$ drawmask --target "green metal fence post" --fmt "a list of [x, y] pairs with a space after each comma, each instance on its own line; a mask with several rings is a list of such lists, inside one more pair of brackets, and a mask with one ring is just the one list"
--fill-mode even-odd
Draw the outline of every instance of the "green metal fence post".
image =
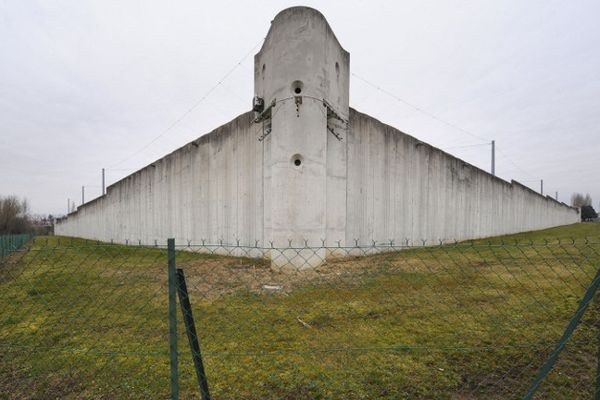
[[208, 383], [203, 363], [199, 341], [195, 326], [184, 274], [183, 269], [177, 269], [178, 291], [180, 305], [184, 319], [186, 330], [198, 381], [200, 393], [202, 400], [211, 400]]
[[592, 282], [586, 291], [584, 296], [581, 301], [576, 312], [571, 319], [564, 332], [558, 344], [546, 360], [540, 369], [523, 400], [531, 400], [537, 391], [542, 382], [552, 369], [562, 351], [579, 323], [594, 295], [600, 285], [600, 268], [599, 268]]
[[169, 322], [169, 336], [170, 358], [170, 370], [171, 392], [171, 400], [178, 400], [179, 396], [178, 367], [177, 331], [176, 304], [177, 281], [176, 268], [175, 240], [172, 238], [168, 240], [168, 296], [169, 304], [168, 308]]
[[[596, 332], [597, 344], [596, 342], [597, 350], [597, 356], [596, 354], [597, 360], [596, 370], [595, 385], [596, 385], [595, 390], [594, 400], [600, 400], [600, 320], [596, 325]], [[600, 316], [600, 294], [596, 294], [596, 311]]]

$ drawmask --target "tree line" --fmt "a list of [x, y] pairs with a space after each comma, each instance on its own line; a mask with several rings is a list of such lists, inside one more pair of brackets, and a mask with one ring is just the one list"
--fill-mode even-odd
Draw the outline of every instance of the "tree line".
[[32, 216], [29, 212], [29, 204], [26, 198], [21, 199], [13, 195], [8, 196], [0, 196], [0, 235], [21, 234], [50, 234], [53, 230], [53, 219], [52, 215], [44, 216]]
[[584, 195], [581, 193], [573, 193], [571, 200], [571, 205], [580, 209], [581, 211], [581, 217], [582, 221], [591, 221], [598, 218], [598, 214], [594, 209], [592, 205], [592, 197], [588, 194]]

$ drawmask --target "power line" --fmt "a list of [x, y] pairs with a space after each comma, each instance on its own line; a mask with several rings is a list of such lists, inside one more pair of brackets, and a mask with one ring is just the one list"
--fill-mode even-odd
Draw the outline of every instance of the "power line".
[[360, 76], [352, 72], [351, 75], [362, 81], [368, 85], [385, 94], [399, 102], [404, 104], [429, 117], [454, 129], [458, 130], [468, 135], [478, 139], [489, 143], [492, 139], [485, 138], [460, 127], [443, 119], [436, 115], [399, 97], [392, 93], [371, 82]]
[[145, 150], [175, 127], [188, 115], [202, 103], [207, 98], [238, 68], [239, 68], [249, 55], [251, 55], [258, 46], [261, 45], [265, 38], [263, 38], [249, 51], [214, 85], [197, 101], [179, 117], [158, 135], [147, 144], [120, 161], [110, 166], [111, 168], [119, 165]]
[[440, 148], [443, 150], [460, 149], [465, 148], [476, 147], [489, 146], [491, 145], [491, 141], [490, 143], [482, 143], [463, 145], [459, 146], [455, 146]]
[[[438, 116], [402, 98], [383, 88], [352, 72], [351, 75], [368, 85], [383, 93], [399, 102], [404, 104], [425, 115], [439, 122], [465, 134], [486, 142], [488, 142], [480, 144], [480, 146], [489, 145], [492, 141], [460, 127], [453, 123], [449, 122]], [[503, 158], [509, 161], [515, 168], [529, 176], [533, 176], [533, 175], [517, 165], [507, 154], [497, 149], [498, 152], [503, 154]], [[446, 149], [459, 148], [463, 146], [457, 146], [455, 147], [446, 148]], [[466, 147], [471, 147], [477, 145], [467, 145]]]
[[510, 158], [509, 158], [507, 154], [503, 152], [499, 149], [497, 149], [498, 153], [502, 154], [504, 159], [511, 163], [516, 169], [520, 171], [526, 175], [530, 177], [535, 177], [534, 175], [525, 170], [520, 167]]

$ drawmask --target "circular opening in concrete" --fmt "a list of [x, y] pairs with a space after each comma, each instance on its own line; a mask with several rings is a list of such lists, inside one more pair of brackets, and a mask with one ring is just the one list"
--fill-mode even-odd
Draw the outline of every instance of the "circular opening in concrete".
[[299, 167], [302, 165], [303, 161], [303, 159], [301, 155], [299, 154], [295, 154], [291, 159], [292, 162], [295, 167]]
[[335, 66], [336, 75], [339, 76], [340, 70], [339, 63], [337, 62], [336, 61]]
[[291, 86], [292, 90], [295, 94], [301, 94], [303, 88], [303, 84], [301, 81], [297, 80], [298, 81], [294, 81]]
[[264, 63], [262, 66], [262, 72], [264, 75], [265, 72], [266, 66]]

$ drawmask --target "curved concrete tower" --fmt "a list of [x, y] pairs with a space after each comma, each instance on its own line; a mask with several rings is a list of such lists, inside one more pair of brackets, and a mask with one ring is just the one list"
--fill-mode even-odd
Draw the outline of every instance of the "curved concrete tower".
[[287, 246], [290, 239], [296, 244], [320, 245], [324, 239], [331, 246], [333, 241], [343, 240], [345, 232], [346, 154], [345, 140], [349, 115], [349, 53], [342, 48], [325, 18], [319, 11], [306, 7], [294, 7], [283, 10], [274, 18], [262, 48], [255, 57], [255, 84], [257, 123], [262, 124], [265, 148], [265, 187], [265, 238], [270, 238], [275, 246]]

